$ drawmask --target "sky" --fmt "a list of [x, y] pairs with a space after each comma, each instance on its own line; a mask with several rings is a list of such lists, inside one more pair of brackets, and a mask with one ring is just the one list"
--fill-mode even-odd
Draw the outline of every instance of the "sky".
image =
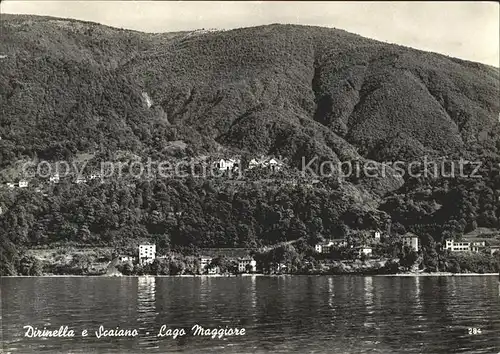
[[488, 64], [496, 67], [500, 66], [499, 50], [500, 44], [500, 4], [492, 2], [357, 2], [245, 1], [98, 1], [44, 1], [3, 0], [0, 5], [0, 13], [9, 13], [43, 15], [92, 21], [112, 26], [149, 32], [165, 32], [208, 28], [229, 29], [275, 23], [314, 25], [339, 28], [374, 39]]

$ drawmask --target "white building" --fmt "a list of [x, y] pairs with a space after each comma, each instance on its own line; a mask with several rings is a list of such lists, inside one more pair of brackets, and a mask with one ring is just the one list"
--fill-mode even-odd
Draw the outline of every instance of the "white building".
[[19, 188], [27, 188], [28, 186], [28, 181], [24, 180], [20, 180], [18, 184]]
[[485, 247], [485, 241], [467, 241], [469, 240], [456, 241], [451, 239], [447, 239], [446, 241], [445, 239], [445, 244], [444, 249], [449, 250], [452, 252], [479, 252], [480, 249]]
[[8, 183], [6, 184], [9, 189], [14, 189], [16, 187], [15, 183]]
[[243, 258], [239, 258], [238, 261], [238, 271], [241, 273], [246, 273], [247, 271], [247, 267], [249, 264], [250, 268], [250, 272], [256, 272], [256, 262], [253, 258], [249, 257], [245, 257]]
[[59, 174], [55, 174], [54, 176], [49, 177], [49, 182], [54, 183], [56, 184], [60, 182], [60, 178]]
[[156, 245], [144, 244], [146, 245], [140, 245], [139, 248], [139, 263], [142, 264], [152, 264], [156, 257]]
[[328, 253], [330, 252], [332, 248], [345, 247], [347, 246], [347, 241], [344, 239], [332, 239], [325, 242], [321, 243], [315, 245], [315, 251], [318, 253]]
[[274, 268], [274, 272], [277, 273], [281, 273], [285, 271], [286, 271], [287, 267], [287, 265], [286, 264], [278, 263], [279, 264], [275, 264]]
[[76, 184], [86, 183], [87, 181], [87, 179], [83, 177], [78, 177], [76, 180]]
[[238, 169], [240, 164], [240, 160], [238, 159], [220, 159], [216, 164], [218, 169], [222, 171], [230, 171], [234, 169]]
[[133, 256], [126, 255], [122, 255], [119, 257], [119, 261], [122, 262], [134, 262], [136, 258]]
[[266, 167], [272, 170], [273, 171], [279, 171], [283, 166], [283, 162], [277, 159], [273, 158], [270, 158], [262, 157], [258, 159], [254, 158], [249, 163], [248, 169], [252, 169], [256, 167], [262, 167], [262, 168]]
[[204, 271], [208, 269], [208, 267], [212, 261], [212, 257], [206, 256], [201, 256], [199, 260], [200, 260], [200, 272], [203, 273]]
[[356, 250], [356, 254], [359, 256], [365, 255], [366, 256], [371, 256], [373, 252], [371, 247], [364, 245], [359, 247]]
[[268, 163], [269, 168], [273, 171], [278, 171], [282, 169], [283, 165], [284, 164], [280, 161], [274, 158], [271, 158]]
[[417, 235], [410, 233], [406, 233], [402, 238], [402, 242], [403, 246], [407, 246], [411, 248], [413, 251], [418, 252], [419, 248], [419, 240]]
[[496, 252], [500, 252], [500, 246], [491, 246], [490, 249], [490, 254], [492, 255], [496, 253]]
[[261, 165], [261, 164], [258, 160], [254, 158], [255, 159], [252, 159], [249, 163], [248, 169], [252, 169]]
[[210, 275], [219, 274], [220, 272], [220, 268], [217, 266], [211, 266], [207, 268], [207, 273]]
[[376, 241], [380, 241], [381, 239], [381, 233], [380, 231], [376, 231], [374, 234], [374, 238]]

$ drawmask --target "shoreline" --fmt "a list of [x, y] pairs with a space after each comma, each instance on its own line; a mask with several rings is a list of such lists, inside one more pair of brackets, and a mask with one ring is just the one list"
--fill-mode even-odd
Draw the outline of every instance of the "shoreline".
[[499, 273], [455, 273], [441, 272], [437, 272], [435, 273], [409, 273], [389, 274], [385, 274], [375, 275], [373, 276], [390, 277], [422, 277], [429, 276], [429, 277], [448, 276], [499, 276]]
[[249, 277], [268, 277], [297, 276], [346, 276], [373, 277], [371, 276], [380, 277], [438, 277], [443, 276], [450, 277], [457, 276], [461, 277], [472, 276], [499, 276], [499, 273], [459, 273], [438, 272], [434, 273], [407, 273], [385, 274], [259, 274], [249, 274], [227, 275], [118, 275], [75, 275], [47, 274], [39, 276], [22, 276], [18, 275], [14, 276], [4, 276], [1, 278], [30, 278], [69, 277], [84, 277], [88, 278], [92, 277], [99, 278], [160, 278], [164, 277], [179, 278], [226, 278]]

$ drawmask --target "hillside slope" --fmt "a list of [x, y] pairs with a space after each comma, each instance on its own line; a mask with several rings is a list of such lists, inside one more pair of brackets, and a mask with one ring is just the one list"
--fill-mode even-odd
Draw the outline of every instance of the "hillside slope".
[[0, 102], [3, 112], [0, 122], [0, 166], [6, 166], [20, 158], [37, 156], [42, 158], [59, 159], [81, 152], [105, 150], [130, 150], [145, 156], [168, 157], [168, 141], [183, 141], [188, 144], [187, 155], [217, 151], [220, 147], [242, 152], [280, 154], [298, 162], [302, 156], [319, 156], [334, 160], [346, 160], [363, 156], [375, 159], [392, 159], [465, 150], [490, 136], [500, 110], [498, 69], [479, 64], [371, 40], [336, 29], [288, 25], [273, 25], [227, 31], [161, 34], [149, 34], [112, 28], [92, 23], [44, 17], [2, 15], [0, 52], [7, 57], [0, 59]]

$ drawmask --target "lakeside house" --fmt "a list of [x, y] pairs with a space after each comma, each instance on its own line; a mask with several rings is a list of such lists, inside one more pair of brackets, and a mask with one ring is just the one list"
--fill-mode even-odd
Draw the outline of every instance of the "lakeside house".
[[368, 256], [368, 257], [372, 256], [373, 252], [372, 248], [370, 246], [364, 245], [362, 246], [360, 246], [355, 249], [355, 254], [359, 257], [364, 256]]
[[485, 241], [481, 241], [477, 240], [473, 241], [469, 240], [456, 241], [452, 239], [446, 239], [445, 244], [443, 248], [452, 252], [473, 252], [477, 253], [482, 249], [486, 247]]
[[131, 263], [135, 262], [136, 258], [136, 257], [128, 255], [123, 255], [119, 256], [119, 261], [122, 262], [133, 262]]
[[256, 262], [253, 258], [249, 257], [244, 257], [242, 258], [238, 258], [238, 272], [243, 273], [245, 273], [249, 271], [252, 272], [256, 272]]
[[500, 246], [490, 246], [490, 254], [493, 255], [497, 252], [500, 252]]
[[418, 252], [419, 250], [419, 240], [418, 236], [410, 232], [409, 232], [402, 236], [402, 242], [403, 246], [407, 246], [410, 247], [413, 251]]
[[272, 273], [273, 272], [277, 274], [280, 274], [287, 271], [287, 265], [282, 263], [276, 263], [271, 266]]
[[209, 256], [202, 256], [199, 258], [200, 264], [200, 273], [204, 273], [208, 268], [210, 264], [211, 263], [213, 258]]
[[146, 244], [142, 244], [144, 245], [139, 245], [139, 263], [142, 264], [152, 264], [156, 257], [156, 245]]
[[333, 248], [346, 247], [347, 243], [346, 239], [333, 239], [326, 241], [315, 245], [315, 251], [318, 253], [329, 253]]
[[219, 266], [208, 266], [207, 270], [207, 274], [212, 275], [218, 274], [220, 273], [220, 269]]

